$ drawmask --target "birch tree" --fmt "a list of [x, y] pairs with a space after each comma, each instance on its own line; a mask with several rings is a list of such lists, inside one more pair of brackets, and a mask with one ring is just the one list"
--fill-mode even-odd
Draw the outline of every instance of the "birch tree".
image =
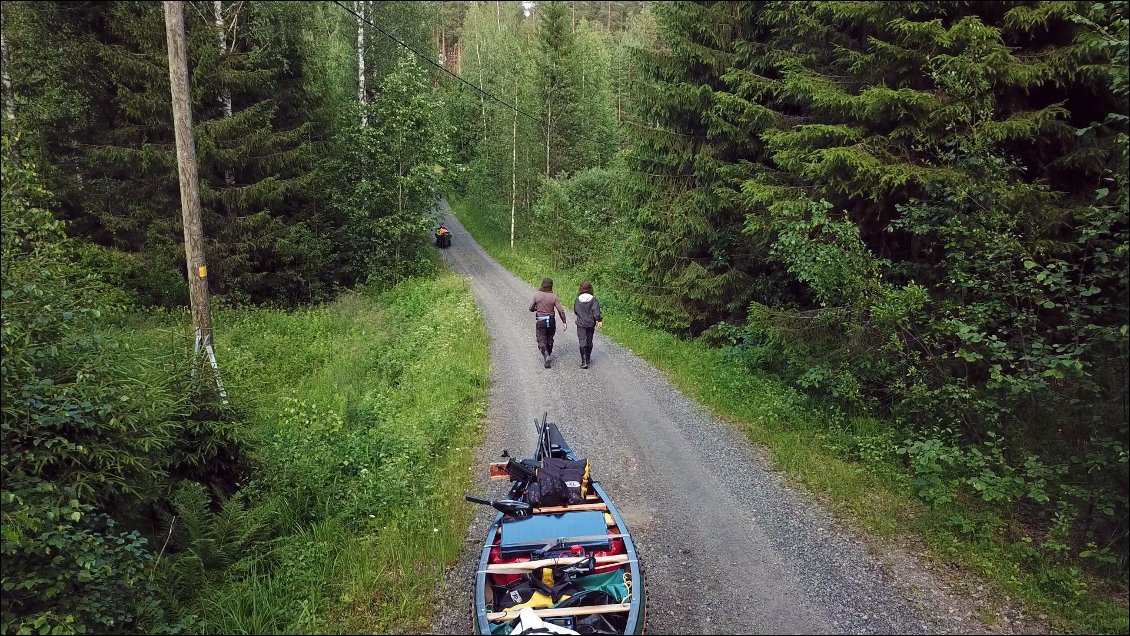
[[368, 100], [366, 85], [365, 52], [365, 24], [364, 19], [367, 0], [355, 0], [354, 7], [357, 14], [357, 52], [358, 74], [357, 80], [358, 92], [358, 101], [361, 112], [361, 127], [368, 127], [368, 114], [367, 110]]

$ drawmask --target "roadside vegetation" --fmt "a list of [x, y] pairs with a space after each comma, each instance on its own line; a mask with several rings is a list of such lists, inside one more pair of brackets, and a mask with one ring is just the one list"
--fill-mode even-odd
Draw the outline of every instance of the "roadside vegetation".
[[389, 633], [427, 630], [436, 580], [458, 555], [470, 516], [460, 496], [470, 482], [469, 450], [480, 441], [488, 378], [485, 328], [464, 279], [436, 272], [404, 281], [381, 292], [359, 288], [330, 302], [292, 311], [254, 308], [219, 309], [214, 315], [228, 404], [221, 403], [209, 376], [191, 382], [187, 312], [115, 306], [122, 293], [76, 268], [75, 246], [48, 213], [7, 195], [26, 188], [30, 174], [4, 170], [4, 632]]
[[1130, 4], [1125, 1], [976, 3], [710, 2], [215, 2], [184, 5], [192, 108], [218, 359], [230, 401], [220, 402], [207, 366], [191, 379], [192, 359], [164, 21], [161, 3], [4, 2], [3, 11], [2, 496], [3, 632], [424, 630], [428, 588], [456, 547], [467, 514], [455, 499], [481, 416], [486, 377], [485, 334], [463, 283], [440, 272], [427, 240], [439, 191], [449, 195], [466, 226], [502, 263], [530, 282], [552, 275], [563, 292], [589, 278], [607, 308], [606, 333], [663, 368], [680, 388], [763, 443], [780, 466], [867, 531], [899, 539], [911, 531], [938, 560], [973, 570], [1050, 617], [1062, 631], [1126, 633], [1130, 532], [1130, 202], [1128, 125]]
[[547, 3], [535, 21], [467, 10], [463, 75], [517, 101], [531, 118], [484, 107], [464, 93], [456, 152], [468, 169], [450, 191], [463, 222], [499, 261], [533, 284], [547, 274], [566, 295], [588, 278], [607, 307], [606, 333], [666, 370], [676, 384], [765, 445], [780, 466], [867, 531], [928, 546], [935, 559], [977, 572], [1065, 632], [1127, 633], [1130, 336], [1128, 80], [1130, 4], [1123, 2], [977, 4], [677, 2], [634, 7], [621, 30], [565, 3]]
[[[752, 442], [765, 450], [775, 465], [851, 527], [918, 553], [921, 548], [934, 562], [976, 574], [994, 590], [989, 602], [1002, 602], [1006, 596], [1028, 605], [1032, 616], [1044, 615], [1055, 629], [1064, 633], [1127, 633], [1126, 581], [1119, 576], [1113, 549], [1092, 558], [1066, 559], [1059, 550], [1046, 550], [1054, 538], [1026, 524], [1016, 509], [991, 503], [965, 491], [946, 501], [926, 501], [919, 493], [926, 484], [940, 485], [936, 475], [942, 465], [908, 465], [907, 454], [916, 441], [900, 434], [894, 424], [871, 415], [845, 412], [841, 406], [799, 387], [779, 375], [750, 369], [739, 343], [682, 337], [654, 326], [635, 308], [617, 278], [595, 262], [572, 268], [555, 267], [543, 248], [522, 240], [511, 250], [507, 230], [465, 200], [455, 199], [451, 206], [461, 222], [491, 256], [535, 288], [545, 276], [552, 277], [565, 305], [582, 280], [594, 281], [605, 315], [603, 334], [662, 370], [676, 387], [720, 418], [744, 430]], [[970, 589], [976, 582], [956, 581], [956, 590]], [[992, 622], [990, 607], [981, 619]], [[501, 205], [492, 218], [502, 217]]]

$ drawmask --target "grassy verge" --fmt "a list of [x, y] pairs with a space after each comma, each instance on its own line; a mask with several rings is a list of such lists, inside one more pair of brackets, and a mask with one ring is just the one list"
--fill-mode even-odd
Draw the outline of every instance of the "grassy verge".
[[[820, 406], [774, 377], [750, 373], [746, 367], [728, 359], [724, 351], [693, 340], [682, 340], [631, 315], [612, 284], [605, 281], [596, 290], [605, 310], [604, 334], [664, 371], [675, 386], [715, 414], [745, 431], [751, 440], [765, 448], [776, 466], [813, 494], [850, 526], [881, 538], [923, 545], [931, 557], [939, 563], [971, 570], [999, 589], [997, 594], [1022, 600], [1064, 632], [1128, 633], [1126, 582], [1099, 581], [1082, 575], [1075, 564], [1048, 561], [1034, 552], [1028, 542], [1011, 539], [1018, 533], [988, 509], [967, 501], [927, 509], [915, 496], [910, 480], [893, 454], [893, 431], [885, 423], [867, 418], [854, 418], [846, 425], [831, 425], [833, 418]], [[453, 201], [451, 206], [466, 229], [501, 264], [531, 284], [551, 275], [567, 306], [570, 294], [589, 272], [554, 269], [547, 259], [518, 244], [511, 250], [506, 236], [481, 213], [462, 202]]]
[[[479, 441], [489, 380], [486, 329], [464, 280], [451, 273], [406, 281], [383, 294], [349, 293], [333, 303], [292, 312], [264, 310], [219, 310], [215, 315], [217, 350], [228, 393], [249, 412], [248, 442], [257, 466], [253, 478], [240, 494], [241, 510], [202, 514], [210, 528], [224, 529], [216, 553], [232, 552], [205, 578], [192, 624], [207, 633], [426, 633], [433, 611], [435, 582], [458, 556], [471, 512], [460, 496], [470, 483], [471, 448]], [[184, 323], [177, 317], [150, 319], [149, 328], [132, 336], [156, 347], [174, 341], [160, 324]]]

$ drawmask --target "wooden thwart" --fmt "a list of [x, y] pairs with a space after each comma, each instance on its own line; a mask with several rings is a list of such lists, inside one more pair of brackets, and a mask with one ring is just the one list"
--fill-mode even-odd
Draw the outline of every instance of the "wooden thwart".
[[[550, 608], [533, 610], [539, 618], [551, 618], [569, 616], [610, 613], [628, 612], [631, 608], [630, 604], [613, 604], [609, 605], [585, 606], [570, 608]], [[516, 619], [519, 615], [518, 611], [488, 612], [487, 617], [489, 622], [502, 622]]]
[[577, 504], [566, 506], [562, 506], [539, 508], [532, 509], [534, 514], [553, 514], [569, 512], [598, 510], [603, 511], [608, 511], [608, 506], [602, 502], [600, 503]]
[[[572, 565], [588, 558], [586, 557], [563, 557], [554, 559], [542, 559], [525, 562], [498, 564], [489, 564], [484, 572], [490, 574], [510, 574], [521, 573], [543, 567], [561, 565]], [[597, 565], [620, 564], [629, 563], [628, 555], [600, 556], [596, 557]]]

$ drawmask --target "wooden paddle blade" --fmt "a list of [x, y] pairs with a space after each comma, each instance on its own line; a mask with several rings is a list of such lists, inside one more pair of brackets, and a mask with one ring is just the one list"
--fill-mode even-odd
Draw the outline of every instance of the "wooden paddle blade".
[[490, 481], [497, 481], [506, 480], [510, 478], [506, 470], [507, 462], [492, 462], [489, 466]]

